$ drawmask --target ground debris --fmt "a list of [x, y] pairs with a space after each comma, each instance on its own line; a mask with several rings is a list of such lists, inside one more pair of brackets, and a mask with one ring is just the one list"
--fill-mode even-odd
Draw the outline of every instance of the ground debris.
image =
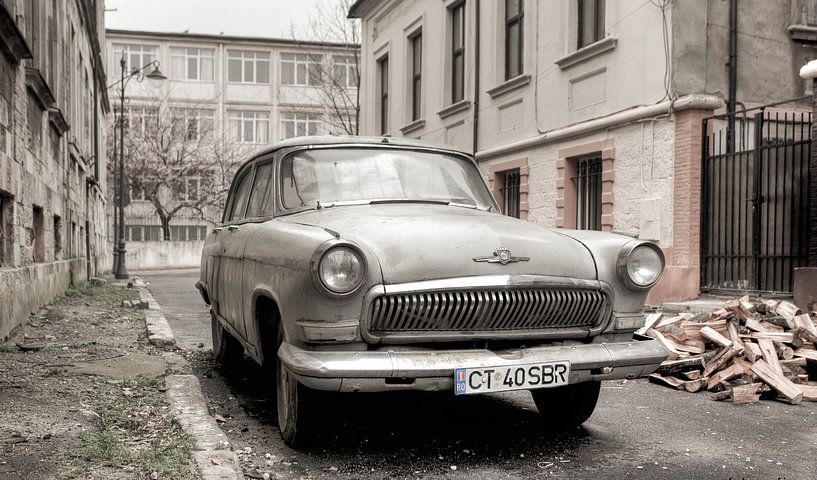
[[767, 398], [780, 400], [795, 405], [803, 401], [817, 401], [817, 311], [804, 313], [791, 302], [756, 298], [748, 296], [726, 301], [721, 309], [694, 315], [685, 312], [672, 317], [657, 313], [650, 314], [642, 331], [666, 347], [671, 356], [650, 377], [650, 382], [693, 393], [702, 390], [709, 391], [712, 399], [718, 401], [731, 400], [733, 404], [751, 404]]

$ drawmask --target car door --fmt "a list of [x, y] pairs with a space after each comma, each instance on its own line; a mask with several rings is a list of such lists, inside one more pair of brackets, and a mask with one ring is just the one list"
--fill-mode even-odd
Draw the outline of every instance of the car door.
[[246, 169], [237, 180], [237, 186], [234, 190], [230, 205], [222, 229], [218, 235], [221, 251], [218, 262], [217, 285], [218, 312], [240, 337], [245, 337], [244, 323], [241, 308], [243, 296], [241, 278], [243, 271], [242, 258], [247, 236], [247, 228], [242, 228], [247, 223], [244, 215], [251, 190], [254, 173], [254, 166]]
[[[263, 237], [264, 231], [260, 226], [272, 217], [273, 211], [273, 163], [272, 158], [260, 160], [256, 167], [254, 183], [248, 200], [245, 216], [247, 221], [242, 227], [242, 235], [248, 240], [243, 243], [246, 250], [247, 241], [266, 243]], [[268, 279], [257, 278], [256, 260], [244, 255], [242, 277], [241, 275], [242, 289], [244, 293], [242, 309], [247, 342], [256, 346], [258, 340], [253, 316], [252, 299], [252, 293], [259, 284], [266, 283]], [[271, 244], [269, 248], [275, 248]]]

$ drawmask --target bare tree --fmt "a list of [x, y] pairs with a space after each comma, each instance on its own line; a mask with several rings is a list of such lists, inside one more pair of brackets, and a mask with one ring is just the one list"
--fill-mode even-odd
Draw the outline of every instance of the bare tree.
[[291, 33], [294, 40], [303, 41], [300, 48], [309, 55], [316, 50], [335, 53], [328, 53], [328, 58], [313, 64], [310, 73], [310, 82], [315, 88], [303, 93], [326, 110], [331, 124], [345, 133], [351, 135], [359, 135], [360, 103], [360, 48], [361, 28], [359, 20], [347, 18], [352, 1], [348, 0], [318, 0], [313, 13], [309, 18], [306, 26], [299, 32], [291, 26]]
[[[125, 139], [124, 143], [126, 159], [125, 183], [129, 186], [130, 195], [149, 201], [153, 207], [162, 227], [164, 240], [171, 240], [170, 225], [174, 217], [184, 211], [212, 223], [212, 219], [208, 212], [220, 208], [224, 201], [235, 167], [241, 159], [241, 152], [224, 138], [215, 138], [212, 106], [202, 105], [170, 106], [167, 101], [147, 107], [130, 107], [125, 113]], [[120, 118], [119, 111], [114, 117]]]

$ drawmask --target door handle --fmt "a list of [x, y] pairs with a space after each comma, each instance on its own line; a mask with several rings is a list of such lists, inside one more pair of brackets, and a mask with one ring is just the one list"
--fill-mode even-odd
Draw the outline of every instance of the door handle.
[[239, 226], [235, 225], [231, 225], [227, 227], [228, 231], [232, 232], [239, 229]]
[[217, 234], [223, 230], [223, 228], [221, 227], [217, 227], [213, 229], [213, 233], [217, 235]]

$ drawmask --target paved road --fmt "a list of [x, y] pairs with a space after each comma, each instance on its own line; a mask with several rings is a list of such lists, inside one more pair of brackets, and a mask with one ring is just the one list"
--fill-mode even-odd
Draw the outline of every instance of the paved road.
[[545, 433], [533, 402], [526, 392], [462, 398], [447, 394], [326, 395], [325, 409], [321, 416], [326, 447], [311, 453], [293, 451], [281, 443], [276, 425], [274, 407], [269, 397], [271, 382], [250, 360], [228, 376], [213, 368], [211, 353], [194, 345], [209, 340], [209, 324], [205, 307], [192, 285], [197, 272], [184, 271], [143, 274], [158, 301], [163, 304], [174, 332], [193, 353], [187, 354], [202, 382], [212, 413], [226, 417], [225, 429], [237, 449], [250, 448], [251, 452], [241, 455], [245, 472], [268, 472], [276, 478], [441, 478], [695, 478], [734, 479], [817, 479], [817, 404], [789, 405], [771, 400], [743, 407], [709, 400], [708, 395], [679, 392], [642, 381], [605, 382], [595, 415], [579, 430], [556, 435]]

